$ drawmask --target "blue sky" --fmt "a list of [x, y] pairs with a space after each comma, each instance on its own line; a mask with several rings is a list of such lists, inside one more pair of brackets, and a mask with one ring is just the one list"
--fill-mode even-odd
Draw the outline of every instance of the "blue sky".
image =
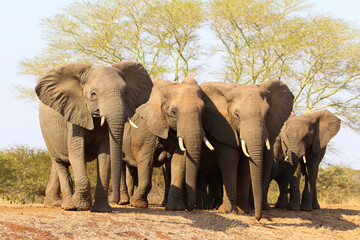
[[[48, 0], [12, 0], [1, 4], [0, 13], [0, 27], [1, 31], [0, 44], [0, 67], [2, 74], [0, 80], [0, 107], [2, 114], [2, 118], [0, 118], [0, 149], [10, 147], [17, 144], [22, 145], [27, 145], [31, 147], [45, 147], [40, 130], [38, 120], [38, 113], [36, 104], [24, 102], [24, 100], [16, 99], [16, 92], [13, 87], [15, 85], [20, 85], [32, 87], [35, 85], [35, 80], [31, 81], [31, 77], [19, 74], [19, 62], [25, 58], [31, 58], [40, 53], [42, 49], [46, 47], [42, 30], [39, 25], [41, 19], [52, 16], [57, 13], [63, 8], [70, 5], [75, 0], [64, 0], [60, 1]], [[337, 154], [327, 154], [326, 159], [330, 162], [336, 164], [343, 164], [360, 170], [360, 158], [358, 154], [360, 145], [360, 137], [347, 128], [344, 126], [331, 142], [339, 150]], [[329, 14], [335, 17], [344, 19], [351, 22], [360, 27], [360, 1], [350, 0], [312, 0], [307, 3], [314, 4], [313, 11], [320, 13]]]

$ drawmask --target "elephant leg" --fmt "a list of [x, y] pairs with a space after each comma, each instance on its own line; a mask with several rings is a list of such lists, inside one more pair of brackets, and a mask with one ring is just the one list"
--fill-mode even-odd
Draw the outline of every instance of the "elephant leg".
[[237, 183], [237, 205], [240, 209], [242, 211], [246, 213], [249, 213], [251, 208], [250, 205], [249, 201], [250, 187], [250, 181], [249, 160], [245, 158], [241, 158], [239, 162], [238, 170]]
[[126, 183], [128, 192], [128, 196], [133, 196], [135, 191], [136, 191], [136, 187], [138, 186], [138, 175], [137, 168], [129, 165], [127, 165], [126, 168]]
[[295, 172], [290, 181], [290, 200], [288, 206], [287, 204], [287, 209], [296, 211], [300, 210], [300, 189], [299, 189], [301, 177], [301, 164], [298, 164], [298, 166]]
[[217, 140], [215, 143], [215, 152], [221, 172], [222, 176], [224, 193], [223, 198], [223, 204], [219, 207], [219, 211], [224, 212], [238, 212], [236, 205], [237, 190], [236, 187], [237, 177], [237, 173], [239, 157], [238, 150], [234, 148], [224, 144], [217, 144]]
[[72, 185], [72, 181], [71, 176], [69, 170], [69, 165], [64, 163], [59, 160], [54, 160], [54, 165], [59, 178], [61, 188], [62, 198], [61, 208], [65, 209], [66, 210], [75, 210], [76, 208], [72, 201], [73, 192]]
[[280, 179], [276, 178], [277, 179], [274, 179], [277, 183], [279, 187], [279, 194], [278, 199], [275, 205], [275, 208], [286, 209], [286, 208], [288, 204], [288, 198], [287, 193], [285, 193], [281, 190], [284, 189], [283, 182], [281, 178]]
[[77, 210], [90, 210], [92, 205], [92, 201], [90, 189], [90, 182], [88, 176], [87, 177], [86, 165], [84, 149], [85, 149], [83, 131], [80, 127], [73, 127], [73, 132], [72, 132], [68, 142], [69, 155], [69, 159], [73, 170], [75, 183], [75, 191], [72, 197], [72, 201]]
[[198, 173], [197, 177], [196, 196], [197, 201], [196, 205], [198, 209], [209, 209], [209, 198], [207, 190], [206, 173], [207, 170], [200, 170]]
[[310, 174], [309, 179], [310, 183], [310, 187], [313, 191], [312, 201], [312, 205], [313, 209], [320, 209], [320, 206], [318, 202], [317, 195], [316, 184], [318, 172], [319, 162], [317, 161], [311, 165], [311, 169], [312, 169], [309, 174]]
[[185, 210], [185, 201], [183, 192], [184, 192], [185, 170], [185, 161], [186, 159], [182, 151], [177, 147], [174, 151], [170, 164], [171, 172], [171, 182], [169, 190], [168, 201], [166, 207], [165, 205], [165, 210]]
[[153, 160], [152, 156], [153, 154], [146, 153], [144, 154], [139, 154], [140, 159], [139, 159], [137, 168], [138, 172], [138, 187], [135, 192], [135, 193], [130, 199], [130, 204], [135, 207], [140, 208], [147, 208], [148, 206], [148, 202], [147, 197], [150, 191], [152, 186], [152, 182]]
[[302, 193], [301, 206], [301, 210], [309, 211], [313, 210], [312, 207], [312, 196], [310, 188], [309, 179], [309, 170], [308, 163], [306, 163], [304, 167], [304, 171], [305, 181], [304, 188]]
[[56, 164], [54, 160], [52, 160], [52, 166], [48, 184], [45, 193], [44, 205], [48, 207], [60, 207], [62, 202], [61, 194], [61, 190], [59, 176], [56, 170]]
[[216, 170], [215, 172], [212, 172], [210, 181], [209, 186], [209, 199], [211, 199], [210, 205], [210, 209], [217, 209], [222, 203], [223, 193], [223, 189], [222, 178], [220, 170]]
[[168, 200], [168, 196], [170, 187], [171, 179], [171, 174], [170, 163], [166, 162], [168, 163], [163, 164], [162, 166], [164, 181], [165, 186], [164, 193], [164, 198], [161, 204], [164, 208], [167, 204]]
[[108, 199], [108, 194], [110, 178], [110, 174], [111, 168], [110, 155], [107, 153], [102, 152], [100, 147], [100, 153], [98, 154], [97, 165], [97, 183], [95, 191], [94, 203], [91, 209], [92, 212], [110, 212], [113, 210], [112, 209], [109, 204]]
[[317, 198], [316, 187], [316, 183], [318, 168], [318, 160], [321, 154], [321, 150], [319, 153], [313, 154], [307, 154], [306, 157], [307, 161], [305, 165], [306, 165], [306, 169], [305, 182], [305, 186], [302, 197], [301, 208], [302, 210], [309, 211], [313, 210], [314, 200], [315, 202], [315, 206], [320, 207], [317, 201], [317, 199], [315, 201], [314, 199], [315, 196]]
[[128, 192], [126, 179], [128, 175], [127, 172], [126, 162], [125, 161], [121, 161], [121, 166], [120, 183], [120, 198], [119, 205], [124, 205], [129, 204], [129, 197]]

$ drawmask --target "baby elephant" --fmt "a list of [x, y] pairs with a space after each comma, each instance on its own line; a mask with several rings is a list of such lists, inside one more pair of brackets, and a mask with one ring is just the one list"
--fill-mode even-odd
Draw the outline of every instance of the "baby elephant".
[[[273, 174], [275, 181], [279, 184], [280, 194], [275, 207], [280, 208], [287, 208], [293, 210], [305, 210], [309, 211], [320, 208], [317, 198], [316, 183], [319, 165], [324, 156], [326, 150], [326, 146], [332, 137], [336, 135], [340, 128], [340, 124], [341, 120], [327, 110], [323, 110], [297, 116], [293, 115], [285, 122], [277, 139], [274, 145], [274, 153], [276, 160], [277, 172]], [[300, 192], [299, 187], [301, 172], [305, 177], [305, 186], [302, 195], [302, 200], [300, 205]], [[290, 199], [289, 204], [287, 194], [289, 191], [287, 186], [290, 182]]]

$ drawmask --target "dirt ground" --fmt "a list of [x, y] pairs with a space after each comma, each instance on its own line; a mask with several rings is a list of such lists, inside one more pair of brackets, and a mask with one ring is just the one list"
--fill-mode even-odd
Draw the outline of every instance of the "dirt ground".
[[92, 213], [88, 211], [65, 211], [59, 208], [46, 208], [41, 205], [0, 205], [0, 239], [116, 239], [298, 239], [342, 239], [351, 240], [360, 239], [360, 206], [328, 205], [319, 210], [308, 212], [301, 211], [297, 212], [284, 210], [273, 209], [264, 212], [262, 221], [257, 222], [254, 217], [247, 214], [222, 214], [215, 211], [169, 212], [155, 205], [151, 205], [149, 209], [137, 209], [129, 207], [122, 207], [114, 206], [113, 213]]

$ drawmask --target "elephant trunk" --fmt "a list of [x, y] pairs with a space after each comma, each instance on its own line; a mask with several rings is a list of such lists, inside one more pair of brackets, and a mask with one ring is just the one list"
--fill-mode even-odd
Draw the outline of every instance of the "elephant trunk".
[[250, 156], [250, 171], [253, 193], [255, 213], [255, 217], [258, 221], [261, 219], [262, 215], [263, 187], [262, 189], [263, 177], [263, 153], [265, 142], [266, 134], [263, 126], [241, 126], [240, 130], [241, 129], [245, 129], [248, 131], [242, 132], [241, 137], [245, 142]]
[[105, 115], [108, 126], [109, 134], [110, 151], [111, 167], [111, 174], [113, 193], [113, 201], [118, 204], [120, 200], [120, 176], [122, 164], [121, 165], [122, 157], [122, 144], [124, 127], [127, 117], [126, 109], [123, 103], [124, 102], [122, 97], [120, 91], [108, 91], [107, 94], [106, 101], [104, 104], [105, 108], [100, 109], [102, 115]]
[[280, 189], [283, 193], [287, 194], [289, 192], [288, 188], [289, 182], [290, 184], [291, 179], [295, 172], [299, 163], [300, 159], [295, 153], [290, 151], [288, 154], [288, 157], [286, 163], [286, 167], [283, 179], [282, 180], [282, 188], [284, 189]]
[[[202, 141], [204, 133], [200, 119], [200, 116], [195, 119], [188, 121], [188, 119], [183, 119], [183, 123], [179, 125], [186, 127], [186, 131], [181, 131], [182, 127], [178, 128], [178, 137], [184, 138], [185, 147], [186, 149], [185, 172], [185, 179], [187, 198], [188, 203], [187, 204], [187, 208], [190, 212], [194, 208], [196, 201], [196, 182], [199, 165], [200, 161]], [[192, 124], [189, 127], [189, 122]]]

